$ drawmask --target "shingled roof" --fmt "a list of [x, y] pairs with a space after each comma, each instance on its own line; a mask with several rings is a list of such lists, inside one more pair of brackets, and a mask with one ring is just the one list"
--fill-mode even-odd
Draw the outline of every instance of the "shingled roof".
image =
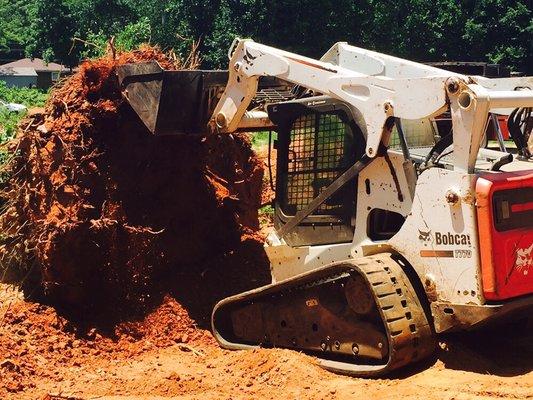
[[2, 68], [11, 68], [33, 68], [37, 72], [63, 72], [68, 70], [67, 68], [59, 64], [51, 62], [47, 64], [44, 60], [37, 58], [29, 59], [31, 58], [25, 58], [19, 60], [8, 63], [0, 66]]
[[4, 64], [4, 66], [0, 66], [0, 75], [3, 76], [37, 76], [37, 74], [34, 68], [24, 67], [11, 67], [7, 66], [7, 68]]

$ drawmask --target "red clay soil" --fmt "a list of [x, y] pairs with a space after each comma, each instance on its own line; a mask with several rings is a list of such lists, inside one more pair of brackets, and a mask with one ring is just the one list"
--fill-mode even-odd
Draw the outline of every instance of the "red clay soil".
[[[226, 258], [254, 247], [258, 271], [266, 267], [260, 244], [257, 210], [261, 204], [262, 164], [255, 156], [246, 135], [214, 135], [207, 137], [176, 136], [156, 137], [151, 135], [121, 95], [115, 72], [117, 66], [127, 63], [156, 59], [166, 70], [180, 66], [155, 48], [145, 47], [140, 50], [120, 55], [115, 59], [109, 57], [83, 63], [74, 75], [53, 91], [44, 114], [33, 116], [12, 146], [13, 160], [7, 167], [11, 177], [3, 191], [3, 198], [8, 207], [0, 217], [0, 254], [2, 265], [24, 272], [30, 265], [38, 272], [47, 300], [65, 309], [100, 311], [111, 305], [115, 315], [152, 306], [154, 297], [161, 297], [166, 283], [178, 276], [203, 274], [207, 265], [227, 264]], [[180, 282], [186, 291], [189, 287], [188, 282]]]
[[200, 354], [193, 347], [218, 349], [208, 329], [212, 306], [223, 297], [268, 283], [270, 276], [259, 227], [257, 211], [260, 206], [264, 164], [253, 153], [247, 135], [214, 135], [207, 137], [178, 136], [156, 137], [150, 134], [120, 94], [114, 69], [125, 63], [155, 59], [166, 69], [181, 67], [156, 49], [146, 47], [134, 52], [83, 63], [78, 72], [53, 91], [43, 113], [34, 114], [22, 125], [17, 139], [10, 147], [12, 158], [4, 172], [9, 178], [2, 184], [0, 196], [0, 275], [26, 276], [23, 285], [26, 297], [36, 302], [0, 297], [0, 398], [35, 398], [36, 393], [46, 393], [68, 377], [82, 384], [80, 370], [114, 362], [120, 363], [161, 348], [178, 347], [180, 353]]
[[142, 320], [121, 323], [105, 336], [95, 329], [81, 332], [76, 325], [61, 316], [51, 307], [36, 303], [28, 303], [21, 301], [16, 301], [3, 309], [0, 331], [0, 347], [2, 351], [0, 359], [0, 399], [7, 393], [17, 393], [34, 388], [36, 377], [54, 379], [57, 375], [56, 369], [66, 365], [75, 367], [88, 362], [93, 357], [108, 359], [127, 359], [151, 349], [167, 347], [171, 345], [181, 344], [185, 350], [189, 349], [188, 344], [196, 346], [214, 346], [214, 340], [208, 331], [198, 329], [184, 308], [168, 295], [159, 306]]
[[160, 306], [139, 321], [119, 324], [106, 336], [96, 331], [80, 332], [74, 324], [59, 315], [52, 307], [24, 301], [17, 292], [0, 285], [0, 399], [18, 399], [60, 399], [157, 400], [174, 398], [185, 399], [317, 399], [430, 399], [480, 400], [509, 398], [518, 399], [531, 399], [533, 395], [533, 352], [531, 331], [521, 334], [504, 327], [487, 333], [463, 334], [446, 338], [435, 358], [386, 378], [373, 380], [355, 379], [330, 373], [319, 368], [311, 357], [289, 350], [265, 349], [242, 351], [225, 351], [216, 346], [209, 332], [197, 327], [182, 306], [169, 296], [165, 297]]

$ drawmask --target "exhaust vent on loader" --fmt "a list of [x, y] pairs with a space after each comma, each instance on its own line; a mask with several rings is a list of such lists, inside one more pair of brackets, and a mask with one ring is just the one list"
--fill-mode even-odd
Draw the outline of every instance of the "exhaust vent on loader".
[[184, 134], [205, 134], [207, 129], [207, 122], [216, 104], [224, 89], [228, 79], [228, 71], [181, 70], [175, 71], [165, 70], [155, 61], [143, 63], [127, 64], [116, 68], [119, 82], [123, 95], [149, 130], [155, 135]]

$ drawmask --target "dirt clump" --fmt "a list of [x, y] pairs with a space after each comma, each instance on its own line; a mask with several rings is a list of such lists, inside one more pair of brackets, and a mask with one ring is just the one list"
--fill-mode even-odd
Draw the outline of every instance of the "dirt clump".
[[75, 368], [93, 364], [95, 359], [105, 363], [128, 360], [141, 354], [174, 345], [183, 346], [184, 352], [196, 347], [214, 346], [215, 341], [209, 332], [198, 328], [185, 309], [174, 299], [167, 296], [157, 308], [140, 320], [120, 323], [110, 332], [103, 334], [94, 328], [88, 331], [81, 330], [78, 325], [63, 317], [52, 307], [41, 304], [27, 302], [17, 299], [0, 308], [0, 348], [2, 352], [0, 358], [0, 396], [28, 391], [36, 388], [35, 382], [40, 379], [61, 382], [63, 378], [58, 371], [62, 367]]
[[180, 68], [179, 63], [150, 46], [139, 50], [83, 63], [77, 72], [52, 92], [43, 114], [33, 115], [23, 126], [18, 138], [11, 146], [13, 158], [7, 166], [8, 179], [2, 187], [4, 210], [0, 217], [0, 255], [3, 265], [25, 272], [31, 267], [37, 272], [44, 294], [56, 304], [68, 309], [99, 310], [111, 306], [114, 313], [121, 314], [119, 310], [151, 307], [154, 298], [161, 300], [165, 294], [164, 282], [173, 279], [173, 290], [179, 292], [179, 286], [188, 289], [187, 281], [176, 287], [175, 276], [197, 275], [215, 260], [222, 265], [226, 257], [240, 251], [244, 239], [260, 241], [257, 211], [261, 203], [262, 163], [256, 158], [246, 135], [178, 136], [155, 137], [148, 131], [121, 95], [115, 71], [117, 66], [132, 62], [155, 60], [165, 69]]

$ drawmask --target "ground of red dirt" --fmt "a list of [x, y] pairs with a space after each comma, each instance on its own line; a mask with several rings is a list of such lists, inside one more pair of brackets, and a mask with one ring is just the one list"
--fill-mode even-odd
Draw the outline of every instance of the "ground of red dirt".
[[293, 351], [272, 349], [229, 351], [219, 348], [208, 331], [198, 327], [182, 306], [170, 297], [164, 298], [159, 306], [141, 320], [120, 324], [110, 332], [91, 331], [83, 333], [49, 306], [24, 301], [21, 293], [4, 284], [0, 290], [0, 399], [134, 399], [149, 400], [174, 398], [187, 399], [352, 399], [488, 399], [501, 398], [524, 399], [533, 398], [533, 337], [527, 332], [518, 334], [507, 329], [444, 338], [436, 357], [416, 366], [404, 370], [389, 378], [372, 380], [352, 378], [333, 374], [319, 368], [313, 358]]

